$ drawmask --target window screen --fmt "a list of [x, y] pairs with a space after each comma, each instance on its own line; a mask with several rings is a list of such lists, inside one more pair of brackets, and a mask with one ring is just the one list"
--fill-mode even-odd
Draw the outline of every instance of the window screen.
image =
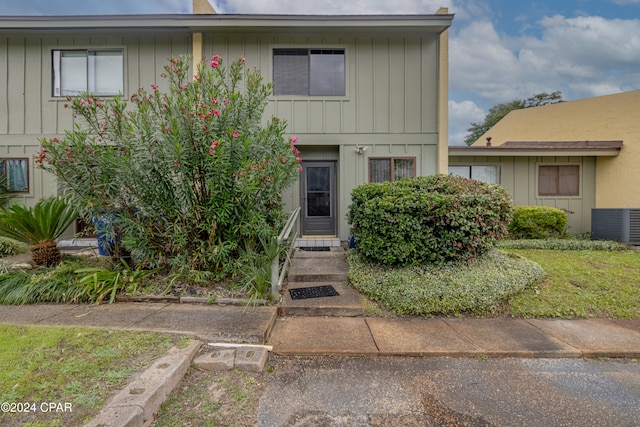
[[369, 158], [369, 182], [377, 182], [394, 181], [403, 178], [411, 178], [415, 177], [415, 158]]
[[341, 96], [345, 94], [345, 70], [344, 49], [273, 49], [273, 69], [274, 95], [323, 96]]
[[575, 165], [560, 165], [558, 166], [540, 166], [538, 180], [538, 194], [541, 196], [575, 196], [579, 195], [579, 166]]

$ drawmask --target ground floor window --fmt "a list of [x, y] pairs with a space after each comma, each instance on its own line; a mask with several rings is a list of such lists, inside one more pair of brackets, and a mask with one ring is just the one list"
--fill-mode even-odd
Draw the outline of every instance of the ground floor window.
[[579, 196], [580, 169], [579, 165], [541, 165], [538, 169], [538, 196]]
[[416, 165], [415, 158], [401, 158], [369, 158], [369, 182], [377, 182], [394, 181], [403, 178], [413, 178], [416, 174]]
[[0, 179], [6, 187], [7, 191], [12, 192], [29, 192], [28, 167], [28, 159], [0, 159]]
[[462, 166], [449, 166], [448, 170], [450, 174], [467, 178], [492, 184], [500, 184], [500, 171], [498, 166], [486, 165], [464, 165]]

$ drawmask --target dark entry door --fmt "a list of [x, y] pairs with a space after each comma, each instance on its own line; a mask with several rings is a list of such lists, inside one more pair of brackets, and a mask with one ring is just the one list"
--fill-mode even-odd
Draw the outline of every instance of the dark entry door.
[[304, 161], [303, 166], [301, 188], [302, 236], [336, 236], [336, 185], [335, 162], [329, 161]]

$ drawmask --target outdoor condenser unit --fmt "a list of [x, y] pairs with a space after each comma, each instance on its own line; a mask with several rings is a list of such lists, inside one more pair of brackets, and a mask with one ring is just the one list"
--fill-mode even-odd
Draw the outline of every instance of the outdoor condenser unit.
[[611, 208], [596, 208], [592, 210], [591, 238], [594, 240], [613, 240], [632, 245], [640, 246], [640, 209], [624, 208], [613, 209]]

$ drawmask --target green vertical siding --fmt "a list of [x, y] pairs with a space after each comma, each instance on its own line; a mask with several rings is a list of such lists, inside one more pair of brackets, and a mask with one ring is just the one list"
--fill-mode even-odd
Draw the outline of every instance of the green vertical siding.
[[[500, 167], [500, 183], [508, 189], [513, 199], [514, 205], [523, 205], [534, 206], [541, 205], [555, 207], [569, 212], [568, 217], [569, 232], [573, 234], [579, 234], [591, 231], [591, 209], [595, 207], [595, 192], [596, 158], [592, 157], [458, 157], [452, 156], [449, 160], [449, 165], [495, 165]], [[539, 197], [537, 191], [537, 171], [540, 164], [544, 165], [555, 164], [575, 164], [580, 166], [581, 175], [580, 179], [580, 195], [570, 197]]]

